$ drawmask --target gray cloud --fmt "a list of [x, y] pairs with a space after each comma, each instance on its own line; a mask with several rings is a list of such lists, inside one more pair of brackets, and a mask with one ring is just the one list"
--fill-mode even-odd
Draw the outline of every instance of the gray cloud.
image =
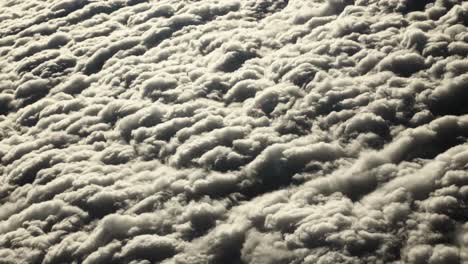
[[287, 1], [260, 0], [198, 1], [163, 0], [158, 2], [134, 0], [88, 1], [5, 1], [0, 4], [0, 199], [0, 263], [400, 263], [464, 263], [468, 261], [468, 172], [468, 109], [466, 105], [468, 76], [468, 4], [460, 0], [412, 1], [367, 0]]

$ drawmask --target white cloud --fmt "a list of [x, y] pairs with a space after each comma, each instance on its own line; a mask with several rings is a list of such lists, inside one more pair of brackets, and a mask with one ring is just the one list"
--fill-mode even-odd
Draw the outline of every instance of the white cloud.
[[441, 1], [364, 0], [290, 1], [258, 0], [158, 1], [122, 0], [100, 1], [5, 1], [0, 4], [0, 175], [0, 263], [64, 262], [189, 263], [459, 263], [466, 261], [468, 176], [466, 172], [468, 159], [467, 78], [467, 3], [461, 0]]

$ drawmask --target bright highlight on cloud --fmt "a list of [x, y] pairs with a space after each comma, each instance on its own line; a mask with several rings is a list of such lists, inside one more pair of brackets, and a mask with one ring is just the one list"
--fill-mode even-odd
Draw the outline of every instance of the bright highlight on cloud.
[[457, 0], [235, 0], [179, 1], [112, 0], [106, 1], [78, 0], [5, 0], [0, 3], [0, 219], [0, 263], [175, 263], [179, 264], [228, 263], [467, 263], [468, 255], [468, 2]]

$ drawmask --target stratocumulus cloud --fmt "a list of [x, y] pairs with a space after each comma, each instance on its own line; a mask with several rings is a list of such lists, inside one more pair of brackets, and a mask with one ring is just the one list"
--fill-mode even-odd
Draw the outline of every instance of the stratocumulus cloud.
[[0, 211], [0, 263], [175, 263], [179, 264], [232, 263], [468, 263], [468, 3], [461, 0], [208, 0], [204, 1], [86, 0], [5, 0], [0, 3]]

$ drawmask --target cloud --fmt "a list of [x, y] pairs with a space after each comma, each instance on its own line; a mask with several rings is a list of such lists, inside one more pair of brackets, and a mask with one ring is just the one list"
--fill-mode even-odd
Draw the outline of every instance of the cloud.
[[408, 77], [413, 74], [417, 72], [425, 67], [424, 58], [416, 53], [410, 53], [402, 51], [401, 53], [397, 54], [391, 54], [380, 62], [378, 66], [381, 71], [389, 70], [400, 76]]
[[32, 100], [36, 100], [44, 96], [48, 93], [49, 89], [48, 84], [49, 86], [49, 81], [42, 79], [34, 79], [36, 80], [31, 80], [24, 83], [19, 86], [15, 91], [15, 98], [31, 98]]
[[121, 251], [116, 257], [118, 258], [131, 260], [138, 259], [144, 259], [152, 261], [160, 261], [172, 256], [180, 249], [176, 249], [180, 246], [179, 241], [170, 239], [165, 237], [161, 237], [148, 235], [135, 236], [132, 240], [131, 240], [124, 246], [123, 246]]
[[379, 0], [275, 1], [271, 0], [189, 1], [165, 0], [154, 3], [140, 0], [74, 1], [3, 1], [0, 6], [0, 175], [0, 262], [11, 263], [338, 263], [465, 263], [467, 256], [468, 143], [467, 78], [467, 4], [463, 1], [391, 1]]

